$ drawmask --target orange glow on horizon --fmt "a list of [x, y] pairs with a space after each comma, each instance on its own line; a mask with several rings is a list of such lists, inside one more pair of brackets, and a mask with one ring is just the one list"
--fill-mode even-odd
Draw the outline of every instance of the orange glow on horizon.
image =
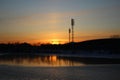
[[52, 39], [51, 42], [51, 44], [60, 44], [60, 40], [58, 39]]
[[[23, 42], [29, 43], [33, 45], [36, 44], [34, 45], [47, 44], [64, 44], [69, 42], [68, 37], [65, 33], [59, 33], [61, 32], [56, 33], [58, 32], [53, 33], [55, 32], [51, 33], [53, 32], [49, 33], [47, 35], [47, 33], [43, 35], [43, 32], [42, 35], [40, 33], [36, 33], [29, 35], [18, 36], [14, 35], [16, 36], [12, 35], [14, 36], [10, 35], [1, 35], [2, 39], [1, 38], [0, 43], [17, 43], [15, 42], [20, 43], [25, 43]], [[87, 34], [83, 33], [80, 33], [76, 31], [75, 36], [74, 42], [75, 40], [75, 42], [79, 42], [89, 40], [96, 39], [105, 38], [109, 38], [112, 33], [110, 34], [106, 33], [105, 32], [103, 36], [102, 32], [100, 35], [100, 33], [96, 34], [92, 34], [90, 35], [86, 33]], [[78, 34], [83, 34], [79, 36]]]

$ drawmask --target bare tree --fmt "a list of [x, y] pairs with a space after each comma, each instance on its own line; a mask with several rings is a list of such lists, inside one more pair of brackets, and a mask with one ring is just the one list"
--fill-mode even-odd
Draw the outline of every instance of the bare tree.
[[109, 37], [111, 38], [120, 38], [120, 35], [113, 35], [111, 36]]

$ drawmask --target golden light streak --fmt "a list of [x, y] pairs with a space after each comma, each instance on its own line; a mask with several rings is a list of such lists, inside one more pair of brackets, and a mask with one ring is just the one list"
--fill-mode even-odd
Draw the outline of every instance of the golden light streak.
[[49, 60], [52, 62], [56, 62], [57, 60], [57, 56], [55, 55], [51, 55], [50, 57], [49, 55]]

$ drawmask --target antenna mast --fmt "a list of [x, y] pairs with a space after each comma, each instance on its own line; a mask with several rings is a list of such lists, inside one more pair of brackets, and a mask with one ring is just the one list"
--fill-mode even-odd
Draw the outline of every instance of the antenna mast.
[[70, 37], [71, 33], [71, 29], [69, 27], [69, 44], [71, 40], [71, 35]]
[[74, 19], [71, 19], [71, 23], [72, 31], [72, 42], [74, 42]]

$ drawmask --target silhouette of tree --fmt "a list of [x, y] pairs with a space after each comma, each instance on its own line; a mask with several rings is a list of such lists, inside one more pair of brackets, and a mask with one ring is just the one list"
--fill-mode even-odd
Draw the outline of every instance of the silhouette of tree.
[[111, 38], [120, 38], [120, 35], [113, 35], [111, 36], [109, 37]]

